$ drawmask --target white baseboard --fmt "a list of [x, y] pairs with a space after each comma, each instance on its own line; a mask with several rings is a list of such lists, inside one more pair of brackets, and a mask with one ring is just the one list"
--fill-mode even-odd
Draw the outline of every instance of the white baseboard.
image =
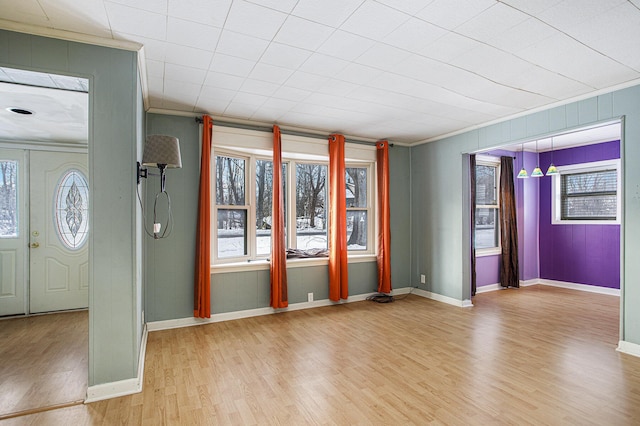
[[473, 306], [470, 300], [461, 300], [442, 295], [421, 289], [416, 288], [411, 291], [413, 294], [433, 300], [444, 303], [459, 307], [468, 307]]
[[[615, 296], [620, 296], [620, 291], [621, 290], [597, 286], [573, 283], [542, 279], [533, 279], [529, 280], [520, 280], [520, 287], [525, 287], [533, 285], [544, 285], [575, 290]], [[505, 289], [498, 283], [479, 287], [476, 290], [476, 294]]]
[[616, 350], [622, 353], [628, 354], [633, 356], [640, 357], [640, 345], [633, 343], [620, 340], [618, 346]]
[[616, 289], [604, 287], [589, 285], [573, 283], [550, 280], [544, 279], [540, 279], [539, 282], [540, 284], [550, 286], [563, 288], [576, 290], [601, 294], [616, 296], [620, 297], [620, 289]]
[[142, 387], [144, 374], [144, 363], [146, 351], [148, 332], [148, 327], [144, 325], [138, 361], [138, 370], [137, 377], [133, 378], [91, 386], [88, 386], [85, 404], [118, 397], [138, 393], [142, 391]]
[[[304, 302], [292, 304], [286, 308], [280, 309], [276, 309], [269, 307], [260, 308], [224, 313], [212, 314], [210, 318], [201, 319], [192, 317], [170, 320], [156, 321], [147, 323], [147, 327], [150, 332], [169, 329], [186, 327], [233, 320], [298, 310], [356, 302], [365, 300], [370, 296], [377, 294], [377, 292], [374, 292], [351, 296], [347, 299], [334, 302], [327, 299], [310, 302]], [[396, 295], [410, 293], [411, 287], [406, 287], [392, 290], [391, 294]]]

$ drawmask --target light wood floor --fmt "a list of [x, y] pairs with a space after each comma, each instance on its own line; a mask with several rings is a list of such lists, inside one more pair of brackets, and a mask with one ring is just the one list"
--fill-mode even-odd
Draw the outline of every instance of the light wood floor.
[[0, 320], [0, 417], [44, 407], [83, 401], [86, 395], [88, 370], [88, 311], [76, 311], [19, 318]]
[[60, 425], [125, 424], [129, 425], [326, 424], [419, 424], [476, 425], [499, 424], [526, 425], [640, 425], [640, 359], [614, 351], [618, 342], [619, 298], [548, 287], [535, 286], [477, 295], [474, 308], [458, 308], [412, 295], [389, 304], [362, 302], [150, 333], [147, 348], [143, 393], [9, 420], [7, 424]]

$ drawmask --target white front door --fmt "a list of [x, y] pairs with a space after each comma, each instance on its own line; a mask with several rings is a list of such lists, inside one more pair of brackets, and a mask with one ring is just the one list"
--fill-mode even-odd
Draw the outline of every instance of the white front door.
[[88, 307], [88, 233], [90, 224], [88, 222], [88, 203], [87, 154], [57, 152], [31, 151], [30, 158], [30, 228], [29, 232], [30, 262], [30, 313], [36, 313]]
[[25, 198], [27, 181], [26, 183], [25, 150], [0, 149], [0, 316], [22, 314], [26, 313], [26, 279], [29, 274], [25, 274], [28, 238], [27, 234], [28, 230], [26, 210], [27, 202]]

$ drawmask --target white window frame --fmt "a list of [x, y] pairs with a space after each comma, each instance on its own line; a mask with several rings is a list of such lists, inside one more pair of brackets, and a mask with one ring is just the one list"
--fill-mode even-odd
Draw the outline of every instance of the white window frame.
[[498, 255], [502, 253], [501, 242], [501, 228], [499, 224], [500, 198], [500, 177], [501, 171], [500, 162], [500, 158], [487, 155], [476, 155], [476, 165], [490, 166], [496, 168], [496, 173], [495, 177], [496, 181], [496, 205], [477, 205], [473, 208], [491, 208], [497, 210], [497, 243], [497, 247], [482, 248], [475, 248], [476, 257], [480, 257]]
[[[212, 215], [211, 232], [212, 272], [217, 273], [232, 272], [236, 270], [258, 270], [268, 268], [267, 256], [257, 256], [255, 220], [256, 215], [255, 208], [256, 185], [255, 180], [255, 160], [271, 160], [272, 134], [258, 131], [214, 126], [213, 133], [211, 172], [211, 186], [214, 192], [211, 198]], [[217, 220], [215, 160], [216, 156], [242, 157], [247, 161], [245, 181], [246, 189], [245, 202], [248, 207], [247, 256], [217, 258]], [[296, 232], [289, 232], [296, 226], [295, 195], [295, 177], [296, 163], [312, 163], [328, 165], [328, 147], [317, 139], [282, 134], [283, 155], [282, 162], [287, 164], [286, 189], [286, 196], [288, 203], [286, 222], [287, 234], [287, 247], [296, 248]], [[348, 253], [349, 263], [374, 261], [377, 251], [377, 243], [375, 237], [377, 222], [376, 212], [375, 171], [376, 151], [374, 146], [347, 144], [345, 148], [346, 158], [345, 167], [354, 167], [367, 168], [367, 203], [368, 207], [367, 250], [350, 250]], [[288, 267], [298, 267], [328, 264], [328, 257], [305, 259], [288, 259]], [[329, 199], [327, 186], [327, 204]]]
[[[621, 176], [621, 163], [619, 158], [613, 160], [609, 160], [561, 166], [556, 166], [559, 174], [552, 176], [551, 205], [551, 219], [553, 225], [567, 225], [580, 224], [603, 225], [619, 225], [621, 222], [622, 189]], [[616, 220], [602, 220], [600, 219], [588, 220], [562, 219], [561, 212], [561, 175], [594, 172], [610, 170], [615, 167], [617, 175], [617, 186], [616, 191], [617, 203]]]

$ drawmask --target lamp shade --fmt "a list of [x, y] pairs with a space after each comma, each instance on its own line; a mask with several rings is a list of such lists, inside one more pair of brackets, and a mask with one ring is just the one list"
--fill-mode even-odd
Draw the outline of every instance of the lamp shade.
[[527, 172], [525, 168], [523, 167], [518, 174], [517, 177], [518, 178], [520, 179], [527, 178], [529, 177]]
[[532, 172], [531, 175], [531, 177], [540, 177], [544, 176], [544, 175], [542, 171], [539, 166], [536, 166]]
[[559, 173], [559, 172], [556, 167], [553, 163], [551, 163], [546, 173], [546, 176], [553, 175], [558, 175]]
[[164, 165], [168, 168], [182, 168], [179, 142], [178, 138], [164, 135], [149, 135], [146, 139], [143, 156], [142, 163], [144, 166], [158, 167], [158, 165]]

